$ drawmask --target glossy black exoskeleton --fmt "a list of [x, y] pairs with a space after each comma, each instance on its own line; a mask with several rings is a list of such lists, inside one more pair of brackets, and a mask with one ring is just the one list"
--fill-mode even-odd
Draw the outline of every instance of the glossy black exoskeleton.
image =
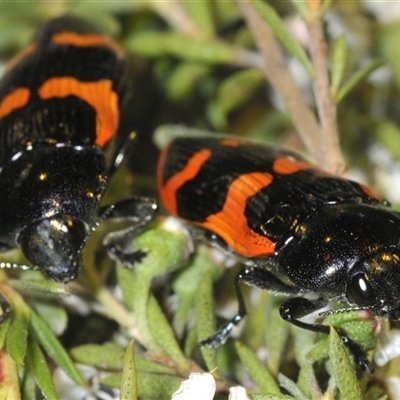
[[[400, 213], [392, 210], [386, 202], [382, 202], [365, 186], [327, 173], [307, 162], [294, 153], [232, 138], [191, 137], [174, 139], [161, 155], [158, 176], [161, 198], [168, 211], [198, 226], [202, 236], [215, 245], [237, 255], [246, 265], [236, 277], [235, 287], [239, 303], [238, 314], [216, 334], [201, 343], [214, 347], [225, 341], [233, 326], [245, 317], [246, 310], [240, 287], [242, 281], [259, 288], [291, 297], [280, 306], [281, 317], [295, 325], [309, 330], [329, 334], [329, 326], [301, 321], [301, 318], [332, 303], [343, 305], [338, 310], [334, 308], [326, 313], [369, 310], [377, 315], [394, 320], [400, 320]], [[372, 369], [362, 349], [343, 332], [339, 331], [344, 343], [351, 349], [362, 368]]]
[[[39, 34], [34, 42], [12, 60], [0, 84], [0, 252], [20, 247], [27, 260], [53, 280], [64, 283], [76, 278], [82, 263], [82, 250], [90, 233], [95, 229], [100, 221], [106, 218], [129, 218], [133, 224], [128, 233], [145, 225], [154, 217], [157, 207], [154, 199], [137, 197], [101, 208], [100, 204], [112, 173], [121, 161], [126, 146], [119, 141], [118, 130], [121, 99], [125, 91], [124, 81], [126, 66], [126, 60], [118, 45], [81, 20], [67, 16], [50, 21]], [[110, 249], [115, 250], [112, 236], [105, 240]], [[29, 267], [2, 262], [0, 267]]]

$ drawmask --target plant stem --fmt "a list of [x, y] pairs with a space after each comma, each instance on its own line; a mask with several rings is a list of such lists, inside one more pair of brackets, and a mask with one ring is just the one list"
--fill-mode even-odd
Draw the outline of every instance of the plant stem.
[[340, 174], [344, 172], [345, 168], [345, 164], [340, 149], [337, 119], [337, 110], [336, 103], [331, 93], [328, 67], [327, 52], [327, 48], [324, 36], [322, 17], [318, 8], [310, 6], [312, 17], [309, 27], [310, 44], [311, 56], [314, 68], [314, 74], [313, 85], [317, 106], [320, 123], [322, 127], [322, 134], [319, 141], [320, 145], [320, 150], [324, 157], [320, 165], [325, 169], [333, 173]]
[[238, 2], [248, 26], [252, 32], [258, 46], [264, 57], [265, 61], [262, 71], [274, 89], [282, 98], [293, 123], [306, 147], [314, 156], [320, 165], [325, 161], [319, 145], [322, 133], [321, 128], [314, 113], [306, 102], [300, 90], [294, 81], [287, 67], [285, 58], [281, 48], [276, 39], [272, 31], [254, 9], [248, 0], [238, 0]]

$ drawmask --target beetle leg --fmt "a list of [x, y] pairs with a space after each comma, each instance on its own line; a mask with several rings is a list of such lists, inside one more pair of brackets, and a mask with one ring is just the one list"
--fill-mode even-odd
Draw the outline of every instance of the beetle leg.
[[[280, 314], [283, 319], [303, 329], [325, 334], [330, 334], [330, 326], [320, 324], [301, 322], [299, 319], [316, 311], [324, 307], [328, 304], [328, 300], [324, 298], [319, 298], [314, 300], [298, 297], [287, 299], [280, 307]], [[346, 333], [341, 328], [335, 328], [337, 331], [342, 341], [350, 351], [354, 358], [357, 365], [363, 370], [368, 370], [372, 373], [373, 369], [360, 345], [348, 337]]]
[[138, 224], [143, 223], [146, 225], [152, 221], [157, 214], [158, 209], [158, 205], [155, 199], [147, 197], [135, 196], [134, 197], [120, 201], [114, 204], [107, 206], [101, 208], [99, 212], [100, 220], [109, 219], [127, 219]]
[[132, 252], [128, 252], [123, 249], [123, 244], [150, 224], [154, 219], [157, 214], [158, 206], [155, 200], [151, 198], [141, 197], [133, 197], [101, 209], [100, 217], [100, 221], [106, 219], [126, 220], [132, 224], [129, 227], [113, 232], [107, 234], [103, 240], [103, 245], [106, 247], [110, 257], [121, 262], [125, 265], [132, 265], [142, 260], [146, 253], [140, 249]]
[[256, 267], [247, 267], [243, 269], [236, 275], [234, 283], [235, 292], [238, 300], [238, 312], [229, 322], [221, 327], [215, 334], [199, 343], [200, 347], [206, 345], [212, 348], [215, 348], [224, 343], [235, 325], [236, 325], [244, 318], [247, 313], [244, 298], [240, 286], [241, 281], [253, 286], [285, 295], [289, 295], [298, 294], [298, 289], [287, 285], [280, 280], [271, 272], [264, 268]]

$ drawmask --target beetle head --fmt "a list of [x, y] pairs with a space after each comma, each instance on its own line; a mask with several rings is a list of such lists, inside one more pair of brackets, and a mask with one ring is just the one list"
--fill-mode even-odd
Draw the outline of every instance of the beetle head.
[[363, 309], [367, 309], [371, 310], [376, 314], [394, 320], [400, 319], [400, 249], [395, 247], [390, 247], [386, 250], [381, 250], [356, 264], [352, 270], [346, 289], [346, 298], [352, 303]]
[[35, 222], [25, 227], [21, 232], [19, 239], [20, 246], [24, 255], [30, 262], [39, 267], [42, 272], [50, 278], [58, 282], [67, 282], [76, 278], [82, 263], [81, 251], [86, 239], [88, 235], [88, 227], [81, 219], [67, 215], [59, 215], [47, 218]]

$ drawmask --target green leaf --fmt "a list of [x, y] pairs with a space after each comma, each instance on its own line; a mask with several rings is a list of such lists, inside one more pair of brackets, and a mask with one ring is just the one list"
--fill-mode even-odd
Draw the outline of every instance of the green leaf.
[[265, 83], [265, 78], [261, 71], [254, 69], [245, 69], [245, 70], [237, 72], [231, 75], [221, 83], [218, 89], [216, 103], [225, 115], [239, 107], [248, 101], [258, 87]]
[[359, 400], [363, 399], [360, 387], [357, 378], [354, 367], [349, 358], [341, 339], [334, 328], [331, 327], [329, 338], [329, 354], [331, 362], [333, 375], [335, 378], [336, 384], [341, 394], [341, 399], [346, 400]]
[[279, 383], [281, 387], [282, 387], [294, 397], [295, 399], [300, 400], [309, 400], [307, 397], [301, 390], [294, 381], [293, 381], [284, 375], [280, 373], [278, 376]]
[[71, 295], [70, 288], [64, 284], [62, 284], [47, 280], [31, 279], [17, 279], [8, 281], [9, 284], [14, 288], [25, 293], [35, 295], [41, 295], [53, 298], [60, 296], [67, 296]]
[[224, 114], [222, 110], [215, 101], [210, 101], [207, 105], [206, 113], [207, 117], [211, 124], [214, 129], [219, 131], [224, 130], [228, 128], [228, 121], [225, 114]]
[[1, 324], [0, 325], [0, 349], [3, 349], [5, 345], [6, 341], [7, 335], [8, 330], [11, 323], [12, 318], [10, 317], [9, 317]]
[[372, 72], [383, 65], [385, 63], [381, 60], [375, 60], [365, 67], [354, 73], [340, 89], [335, 97], [338, 104], [341, 100], [355, 87]]
[[287, 342], [290, 331], [290, 325], [282, 319], [279, 312], [279, 308], [282, 303], [282, 297], [268, 296], [266, 303], [266, 314], [268, 317], [268, 321], [265, 330], [265, 338], [269, 354], [269, 368], [273, 375], [277, 375], [280, 369], [281, 360], [287, 346]]
[[345, 35], [340, 35], [335, 41], [333, 46], [332, 63], [331, 89], [332, 95], [335, 97], [342, 81], [346, 65], [347, 57], [347, 43]]
[[44, 356], [38, 344], [32, 335], [30, 335], [28, 341], [28, 361], [29, 365], [33, 372], [36, 381], [44, 397], [48, 400], [57, 400], [58, 396], [55, 389], [50, 371], [48, 365]]
[[388, 120], [366, 119], [364, 124], [371, 132], [379, 143], [389, 150], [392, 155], [400, 161], [400, 147], [395, 144], [399, 142], [400, 136], [400, 129], [397, 123]]
[[155, 32], [136, 34], [127, 39], [125, 45], [129, 51], [148, 57], [159, 57], [169, 55], [184, 59], [188, 61], [192, 61], [203, 62], [209, 64], [232, 64], [236, 58], [235, 50], [230, 46], [223, 43], [212, 40], [202, 38], [188, 37], [177, 33]]
[[[137, 372], [138, 392], [138, 397], [141, 398], [163, 400], [171, 400], [171, 394], [175, 392], [179, 388], [182, 381], [182, 377], [159, 374], [153, 374], [145, 372]], [[102, 383], [109, 386], [119, 388], [122, 380], [122, 373], [115, 374], [112, 374], [102, 380]]]
[[364, 350], [370, 350], [376, 347], [377, 341], [377, 337], [374, 318], [366, 318], [357, 312], [347, 312], [345, 313], [333, 313], [326, 318], [325, 323], [328, 325], [342, 328], [347, 333], [350, 338], [361, 345]]
[[398, 40], [400, 33], [400, 26], [395, 19], [389, 23], [379, 23], [376, 27], [376, 35], [374, 44], [374, 48], [377, 50], [378, 54], [382, 56], [388, 63], [391, 67], [391, 71], [394, 75], [397, 88], [400, 87], [400, 52], [398, 44]]
[[45, 322], [39, 317], [36, 313], [32, 312], [31, 320], [31, 324], [33, 331], [33, 333], [37, 338], [39, 342], [56, 364], [63, 369], [74, 382], [81, 386], [85, 386], [85, 380], [75, 366], [65, 349], [61, 344]]
[[14, 361], [18, 364], [23, 365], [26, 352], [27, 341], [28, 333], [28, 317], [24, 313], [18, 312], [14, 312], [12, 316], [11, 321], [9, 328], [7, 332], [6, 343], [6, 347], [9, 354]]
[[307, 0], [291, 0], [292, 5], [296, 8], [305, 21], [307, 22], [309, 21], [311, 16], [310, 17], [309, 7], [307, 3]]
[[275, 394], [255, 393], [250, 393], [248, 395], [251, 400], [293, 400], [293, 398], [294, 397], [281, 394]]
[[170, 99], [175, 101], [182, 100], [186, 100], [189, 95], [194, 91], [195, 87], [210, 71], [210, 67], [207, 65], [189, 62], [185, 63], [185, 62], [176, 66], [173, 72], [168, 81], [167, 86], [167, 94]]
[[213, 10], [215, 14], [215, 18], [221, 26], [229, 26], [235, 23], [242, 18], [240, 11], [236, 2], [232, 1], [220, 0], [213, 0]]
[[71, 349], [70, 353], [74, 360], [80, 363], [92, 365], [98, 368], [109, 369], [123, 369], [124, 363], [124, 350], [120, 347], [116, 345], [112, 344], [97, 345], [95, 344], [89, 344], [76, 347]]
[[[309, 357], [303, 359], [302, 363], [297, 363], [301, 366], [297, 380], [297, 384], [299, 388], [304, 394], [310, 398], [315, 399], [322, 398], [323, 395], [314, 371], [313, 364]], [[305, 331], [304, 329], [297, 328], [298, 331]], [[306, 330], [306, 334], [310, 334], [310, 332]], [[306, 348], [309, 349], [309, 347], [307, 344]]]
[[251, 0], [251, 3], [274, 33], [281, 42], [292, 55], [297, 58], [311, 76], [314, 74], [312, 63], [296, 39], [295, 40], [273, 7], [270, 6], [267, 2], [260, 0]]
[[148, 304], [148, 319], [149, 327], [153, 337], [163, 350], [176, 364], [180, 370], [184, 371], [189, 369], [191, 365], [190, 361], [184, 355], [177, 341], [174, 333], [161, 309], [153, 295], [150, 294]]
[[[74, 348], [70, 351], [71, 355], [77, 362], [95, 366], [97, 369], [122, 370], [124, 365], [124, 350], [120, 347], [111, 343], [102, 345], [91, 344], [79, 346]], [[137, 370], [146, 371], [150, 373], [171, 374], [175, 371], [173, 368], [148, 360], [142, 357], [136, 356], [135, 361]]]
[[[216, 332], [215, 313], [213, 293], [213, 281], [212, 276], [213, 272], [210, 267], [204, 274], [197, 291], [196, 304], [196, 317], [195, 328], [197, 333], [198, 341], [206, 339]], [[208, 371], [212, 371], [217, 367], [216, 350], [212, 349], [207, 346], [204, 346], [200, 348], [207, 367]]]
[[124, 368], [122, 373], [122, 377], [120, 397], [121, 400], [137, 400], [137, 378], [135, 362], [134, 345], [133, 339], [128, 345], [125, 355], [124, 364]]
[[238, 353], [240, 359], [243, 364], [248, 372], [250, 377], [258, 387], [262, 390], [271, 394], [280, 394], [281, 392], [277, 383], [274, 377], [257, 356], [251, 349], [240, 342], [235, 340], [235, 346]]
[[190, 16], [196, 23], [196, 24], [202, 31], [206, 36], [210, 37], [214, 36], [215, 32], [213, 16], [213, 7], [212, 0], [203, 0], [201, 1], [185, 1], [181, 3], [185, 8]]
[[37, 400], [36, 395], [36, 385], [35, 378], [33, 373], [34, 372], [29, 369], [25, 369], [24, 372], [23, 380], [21, 384], [22, 399], [27, 400]]
[[153, 337], [153, 333], [150, 329], [148, 316], [148, 309], [150, 296], [151, 282], [157, 276], [168, 271], [176, 268], [182, 264], [185, 258], [185, 249], [187, 245], [187, 240], [184, 234], [177, 230], [171, 230], [160, 225], [143, 233], [136, 238], [132, 247], [133, 251], [139, 249], [147, 251], [147, 255], [140, 264], [135, 265], [135, 269], [131, 270], [121, 265], [117, 265], [117, 279], [122, 289], [124, 300], [128, 307], [134, 311], [138, 328], [143, 338], [145, 345], [150, 349], [157, 352], [161, 351], [161, 347]]
[[213, 274], [223, 273], [225, 269], [216, 265], [214, 260], [211, 255], [210, 249], [203, 246], [199, 246], [190, 263], [179, 275], [173, 282], [173, 288], [179, 299], [177, 307], [174, 315], [173, 325], [179, 336], [184, 332], [187, 322], [194, 307], [197, 295], [199, 285], [203, 278], [204, 274], [211, 268], [213, 268]]

